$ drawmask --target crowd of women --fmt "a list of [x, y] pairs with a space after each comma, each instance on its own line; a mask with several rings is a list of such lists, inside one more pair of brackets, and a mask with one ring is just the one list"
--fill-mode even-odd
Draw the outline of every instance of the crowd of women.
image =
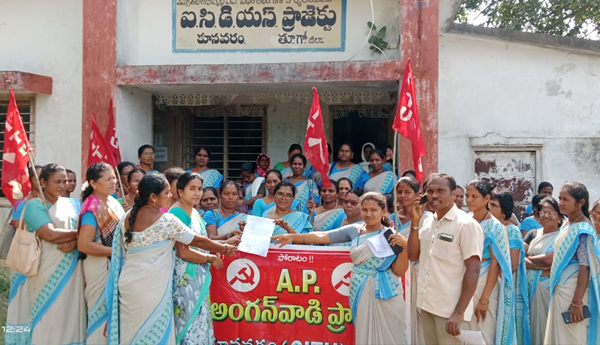
[[[67, 186], [67, 169], [54, 164], [36, 168], [40, 186], [31, 170], [32, 193], [13, 211], [14, 226], [36, 233], [43, 245], [38, 273], [30, 277], [12, 272], [5, 339], [7, 344], [110, 344], [149, 343], [206, 344], [215, 342], [209, 296], [210, 268], [220, 269], [224, 265], [221, 256], [235, 254], [248, 214], [274, 220], [273, 243], [286, 244], [349, 245], [353, 266], [350, 294], [356, 344], [379, 344], [426, 343], [417, 306], [419, 261], [410, 261], [406, 249], [385, 257], [375, 256], [367, 242], [388, 229], [395, 229], [388, 239], [391, 246], [407, 247], [409, 236], [429, 217], [436, 217], [435, 192], [428, 188], [426, 179], [420, 185], [409, 170], [399, 180], [390, 167], [391, 150], [366, 143], [361, 152], [363, 163], [353, 164], [353, 146], [342, 144], [329, 171], [332, 187], [321, 186], [319, 174], [311, 169], [298, 144], [290, 147], [287, 160], [272, 167], [268, 153], [259, 154], [256, 161], [242, 164], [240, 181], [225, 180], [219, 171], [209, 168], [211, 153], [205, 146], [195, 151], [195, 166], [186, 171], [176, 167], [160, 172], [153, 169], [154, 149], [148, 144], [138, 149], [139, 165], [124, 161], [115, 168], [100, 162], [88, 167], [80, 199], [64, 197]], [[486, 344], [596, 344], [600, 311], [600, 261], [597, 241], [600, 230], [600, 200], [590, 206], [586, 186], [570, 181], [561, 187], [557, 201], [544, 183], [532, 203], [531, 216], [520, 222], [513, 213], [514, 205], [511, 193], [482, 180], [474, 180], [464, 188], [448, 186], [460, 213], [464, 200], [483, 237], [479, 276], [473, 298], [473, 317], [463, 329], [481, 331]], [[463, 277], [445, 277], [459, 281]]]

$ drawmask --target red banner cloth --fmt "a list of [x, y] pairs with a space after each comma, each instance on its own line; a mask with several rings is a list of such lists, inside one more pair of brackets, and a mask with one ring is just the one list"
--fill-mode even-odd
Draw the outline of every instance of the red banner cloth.
[[292, 246], [281, 248], [270, 248], [266, 258], [241, 252], [231, 257], [224, 257], [224, 267], [220, 270], [211, 269], [212, 277], [210, 293], [213, 322], [217, 344], [261, 344], [266, 345], [321, 344], [354, 344], [354, 330], [349, 299], [350, 275], [353, 267], [349, 254], [349, 247], [344, 248], [305, 246]]
[[16, 102], [13, 89], [10, 89], [5, 128], [3, 152], [3, 161], [1, 177], [2, 181], [1, 188], [5, 196], [15, 208], [22, 199], [30, 193], [31, 189], [31, 185], [29, 179], [28, 168], [29, 158], [28, 153], [33, 151], [28, 140]]
[[109, 153], [113, 157], [115, 164], [119, 164], [122, 160], [120, 152], [119, 142], [118, 141], [116, 129], [116, 122], [113, 104], [113, 100], [111, 98], [109, 108], [109, 121], [107, 129], [105, 135], [105, 141], [108, 145]]
[[393, 125], [393, 129], [410, 140], [412, 145], [412, 151], [414, 168], [418, 182], [423, 178], [423, 170], [421, 158], [426, 152], [425, 147], [421, 133], [416, 97], [416, 91], [415, 84], [409, 57], [405, 70], [399, 96], [399, 102]]
[[109, 146], [106, 142], [97, 124], [94, 113], [92, 115], [92, 122], [88, 155], [88, 160], [87, 165], [88, 167], [94, 163], [103, 162], [107, 163], [113, 166], [117, 166], [115, 160], [111, 153], [112, 152]]
[[329, 155], [326, 136], [324, 131], [323, 118], [317, 89], [313, 86], [313, 102], [308, 120], [307, 127], [303, 149], [304, 154], [306, 158], [321, 175], [322, 186], [328, 188], [332, 186], [331, 182], [328, 177], [329, 169]]

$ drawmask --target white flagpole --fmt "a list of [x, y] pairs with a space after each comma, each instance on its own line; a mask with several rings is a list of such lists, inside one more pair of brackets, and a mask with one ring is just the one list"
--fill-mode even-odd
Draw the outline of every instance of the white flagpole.
[[[395, 179], [393, 187], [393, 203], [394, 207], [393, 214], [395, 215], [394, 228], [395, 231], [398, 232], [399, 215], [398, 212], [397, 189], [396, 190], [397, 182]], [[397, 171], [396, 167], [399, 167], [399, 163], [398, 159], [399, 157], [398, 142], [398, 132], [394, 131], [393, 163], [393, 171], [391, 172]], [[397, 175], [400, 176], [400, 174]]]

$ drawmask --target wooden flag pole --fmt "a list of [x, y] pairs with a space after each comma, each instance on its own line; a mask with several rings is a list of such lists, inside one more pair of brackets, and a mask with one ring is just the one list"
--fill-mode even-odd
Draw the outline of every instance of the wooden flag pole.
[[[394, 208], [393, 213], [395, 216], [394, 227], [394, 231], [398, 232], [399, 225], [398, 227], [399, 220], [397, 194], [397, 180], [395, 180], [393, 187], [393, 202]], [[394, 141], [393, 152], [394, 150], [393, 159], [393, 173], [397, 171], [396, 166], [399, 165], [399, 161], [398, 136], [398, 132], [394, 130]]]
[[119, 184], [121, 191], [121, 196], [125, 201], [125, 197], [124, 188], [122, 182], [122, 181], [119, 170], [118, 170], [117, 166], [113, 167], [115, 168], [116, 173], [119, 183]]
[[42, 200], [44, 207], [46, 204], [46, 202], [42, 185], [41, 184], [37, 171], [35, 167], [35, 163], [33, 155], [31, 151], [28, 151], [28, 155], [30, 160], [30, 163], [33, 168], [31, 169], [34, 171], [34, 175], [38, 184], [38, 186], [40, 190], [40, 196]]

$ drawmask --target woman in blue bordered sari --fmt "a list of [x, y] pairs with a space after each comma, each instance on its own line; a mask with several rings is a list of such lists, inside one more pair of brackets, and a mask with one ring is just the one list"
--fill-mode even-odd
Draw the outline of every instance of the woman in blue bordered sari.
[[216, 240], [227, 240], [241, 233], [238, 226], [238, 223], [245, 220], [246, 215], [242, 213], [238, 212], [239, 200], [239, 188], [235, 182], [230, 180], [227, 180], [223, 182], [219, 191], [221, 203], [219, 209], [208, 210], [204, 213], [203, 218], [206, 224], [206, 228], [209, 238]]
[[544, 340], [550, 302], [550, 271], [554, 256], [554, 244], [563, 220], [563, 216], [557, 201], [551, 197], [547, 197], [535, 206], [540, 208], [536, 210], [541, 224], [543, 228], [531, 230], [530, 232], [532, 239], [529, 244], [526, 261], [527, 271], [528, 297], [530, 308], [531, 340], [531, 344], [542, 344]]
[[314, 231], [327, 231], [341, 227], [343, 220], [347, 217], [343, 209], [339, 207], [338, 198], [339, 191], [338, 184], [332, 180], [332, 186], [328, 188], [324, 187], [321, 188], [321, 197], [323, 204], [322, 206], [318, 207], [314, 210]]
[[241, 169], [241, 176], [244, 182], [244, 213], [252, 214], [253, 207], [257, 200], [263, 198], [265, 193], [263, 185], [265, 181], [265, 177], [260, 177], [256, 172], [256, 167], [255, 163], [251, 162], [247, 162], [242, 164]]
[[296, 189], [295, 198], [298, 202], [298, 211], [309, 213], [308, 205], [311, 198], [315, 204], [319, 204], [319, 190], [316, 183], [304, 176], [303, 173], [307, 162], [305, 157], [301, 154], [292, 155], [291, 165], [292, 171], [292, 176], [283, 180], [293, 183]]
[[146, 175], [141, 181], [139, 187], [139, 195], [131, 211], [122, 218], [114, 235], [109, 277], [106, 290], [109, 319], [107, 331], [109, 344], [147, 343], [152, 344], [174, 344], [176, 336], [174, 328], [173, 285], [174, 257], [173, 252], [175, 241], [212, 251], [228, 254], [235, 252], [235, 247], [219, 244], [195, 233], [187, 227], [174, 215], [162, 213], [159, 208], [168, 206], [171, 197], [170, 188], [164, 175], [157, 173]]
[[78, 232], [78, 248], [81, 254], [84, 278], [86, 283], [84, 292], [87, 308], [87, 323], [86, 342], [90, 344], [107, 344], [107, 339], [104, 333], [108, 314], [106, 302], [105, 289], [109, 273], [109, 266], [113, 236], [119, 221], [125, 213], [117, 200], [111, 196], [116, 187], [116, 178], [113, 166], [105, 163], [96, 163], [88, 167], [86, 174], [88, 185], [82, 193], [82, 207], [80, 213]]
[[296, 191], [294, 186], [292, 183], [284, 181], [279, 183], [274, 189], [275, 205], [271, 210], [264, 213], [262, 218], [269, 218], [274, 220], [276, 225], [273, 234], [273, 236], [288, 233], [307, 233], [313, 231], [313, 225], [311, 224], [309, 216], [303, 212], [296, 211], [291, 208]]
[[531, 335], [529, 298], [527, 287], [527, 279], [525, 262], [526, 254], [522, 235], [518, 227], [510, 222], [514, 206], [513, 196], [507, 190], [495, 189], [491, 192], [491, 197], [488, 206], [490, 213], [505, 226], [509, 243], [510, 257], [513, 281], [515, 288], [515, 323], [518, 345], [531, 344]]
[[[175, 246], [177, 254], [175, 258], [173, 282], [174, 290], [173, 294], [175, 335], [177, 344], [195, 344], [202, 345], [215, 343], [215, 339], [212, 321], [209, 292], [211, 281], [210, 266], [221, 269], [224, 263], [220, 258], [210, 255], [209, 251], [189, 246], [182, 243], [176, 243]], [[202, 195], [202, 178], [197, 174], [188, 172], [182, 175], [177, 181], [177, 190], [179, 201], [175, 203], [169, 212], [174, 215], [193, 231], [197, 235], [207, 237], [204, 221], [193, 207], [199, 202]]]
[[[545, 337], [544, 344], [598, 344], [598, 337], [600, 318], [600, 260], [596, 232], [589, 219], [589, 194], [586, 187], [578, 182], [567, 182], [562, 186], [559, 196], [560, 211], [568, 217], [568, 223], [563, 226], [555, 240], [554, 249], [554, 258], [551, 269], [550, 278], [550, 290], [551, 300]], [[583, 307], [588, 305], [591, 317], [584, 318]], [[564, 323], [563, 314], [567, 312], [570, 323]]]
[[502, 223], [492, 216], [487, 209], [493, 187], [489, 182], [481, 180], [474, 180], [469, 183], [466, 188], [467, 205], [472, 213], [473, 218], [479, 222], [483, 230], [484, 240], [481, 268], [476, 291], [473, 298], [473, 302], [475, 306], [473, 319], [468, 323], [471, 330], [481, 331], [486, 344], [516, 344], [516, 324], [514, 308], [515, 296], [509, 246], [508, 235], [506, 230]]
[[[26, 345], [31, 344], [31, 303], [27, 286], [27, 277], [21, 273], [11, 270], [11, 275], [7, 314], [6, 326], [15, 329], [19, 328], [27, 331], [21, 332], [5, 332], [5, 344], [18, 344]], [[33, 171], [31, 167], [28, 167], [30, 184], [31, 184], [31, 192], [25, 199], [20, 201], [17, 206], [12, 212], [13, 225], [15, 229], [20, 229], [22, 218], [22, 212], [25, 205], [29, 200], [39, 198], [40, 192], [35, 173], [41, 174], [42, 166], [36, 166], [36, 172]]]
[[204, 186], [207, 187], [219, 188], [223, 180], [223, 175], [215, 169], [210, 169], [209, 164], [211, 156], [211, 152], [208, 147], [204, 146], [200, 146], [194, 153], [195, 162], [196, 166], [187, 171], [198, 173], [202, 177], [204, 182]]
[[331, 181], [337, 181], [341, 178], [347, 178], [351, 181], [354, 188], [362, 188], [367, 179], [369, 178], [367, 174], [360, 165], [352, 163], [354, 153], [351, 144], [345, 143], [340, 146], [338, 153], [338, 161], [330, 164], [329, 177]]
[[38, 273], [26, 280], [31, 303], [32, 326], [31, 327], [32, 343], [39, 344], [51, 342], [55, 344], [67, 344], [86, 343], [86, 308], [84, 294], [84, 280], [81, 263], [78, 259], [79, 253], [76, 248], [77, 226], [80, 204], [77, 199], [65, 198], [61, 197], [66, 189], [67, 174], [65, 169], [55, 164], [49, 164], [44, 166], [39, 177], [46, 204], [39, 199], [32, 199], [24, 207], [23, 218], [28, 230], [35, 231], [40, 240], [42, 250]]
[[[404, 344], [409, 343], [406, 327], [406, 309], [399, 277], [405, 274], [408, 267], [408, 261], [407, 250], [403, 250], [400, 254], [380, 257], [374, 255], [367, 242], [373, 238], [379, 236], [389, 228], [389, 221], [384, 217], [386, 210], [386, 199], [378, 193], [366, 193], [361, 199], [361, 206], [369, 210], [368, 216], [363, 213], [365, 224], [354, 223], [336, 230], [325, 232], [315, 232], [308, 234], [286, 234], [275, 237], [276, 243], [283, 245], [291, 243], [302, 244], [332, 244], [351, 241], [352, 245], [350, 254], [353, 264], [350, 286], [348, 291], [355, 330], [354, 344]], [[389, 239], [391, 245], [397, 245], [406, 248], [407, 239], [399, 234], [392, 234]]]
[[367, 192], [378, 192], [384, 194], [391, 194], [396, 182], [396, 175], [391, 171], [387, 171], [383, 170], [383, 164], [384, 154], [379, 150], [373, 150], [370, 156], [370, 164], [371, 170], [368, 174], [369, 179], [364, 184], [364, 190]]
[[289, 147], [288, 152], [288, 160], [284, 162], [280, 162], [275, 165], [273, 169], [279, 171], [282, 175], [282, 180], [283, 180], [292, 175], [291, 165], [292, 157], [297, 154], [302, 154], [302, 147], [298, 144], [293, 144]]

